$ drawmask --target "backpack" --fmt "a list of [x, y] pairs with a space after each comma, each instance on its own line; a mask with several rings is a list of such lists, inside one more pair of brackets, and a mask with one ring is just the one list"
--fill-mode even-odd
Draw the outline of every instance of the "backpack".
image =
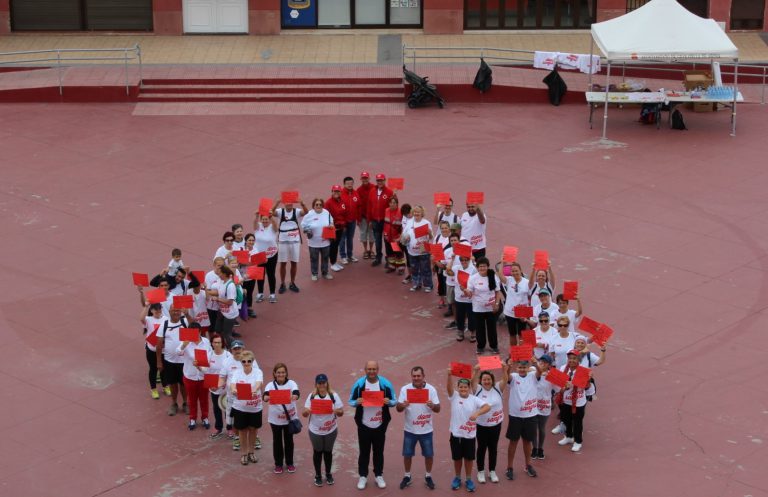
[[643, 104], [641, 108], [640, 116], [639, 121], [644, 124], [655, 124], [657, 115], [657, 104]]
[[556, 67], [542, 80], [548, 86], [548, 94], [549, 100], [552, 105], [559, 106], [567, 92], [567, 85], [558, 72]]
[[677, 109], [672, 112], [671, 119], [671, 128], [678, 130], [688, 130], [684, 122], [682, 113]]
[[[236, 287], [236, 293], [235, 302], [240, 306], [243, 302], [243, 293], [241, 288], [240, 285], [235, 285]], [[225, 286], [225, 292], [229, 284], [233, 284], [231, 280], [230, 279]]]
[[[179, 324], [180, 322], [180, 327], [188, 328], [189, 327], [184, 316], [183, 315], [180, 319]], [[169, 327], [169, 320], [165, 320], [163, 324], [163, 336], [165, 337], [167, 331]], [[178, 327], [173, 327], [176, 328], [180, 328]]]
[[480, 67], [477, 72], [473, 83], [473, 87], [477, 89], [482, 93], [486, 92], [491, 88], [492, 82], [492, 71], [489, 65], [481, 58]]

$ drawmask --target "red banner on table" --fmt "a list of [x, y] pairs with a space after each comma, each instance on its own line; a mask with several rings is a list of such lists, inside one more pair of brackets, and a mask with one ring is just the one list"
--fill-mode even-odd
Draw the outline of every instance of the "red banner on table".
[[404, 178], [400, 178], [390, 177], [387, 183], [390, 189], [395, 190], [400, 190], [400, 191], [404, 190]]
[[513, 311], [514, 317], [519, 318], [533, 318], [533, 307], [525, 305], [518, 305], [513, 307]]
[[249, 279], [254, 280], [264, 280], [265, 268], [261, 266], [256, 266], [252, 265], [247, 268], [246, 273]]
[[438, 193], [434, 193], [434, 204], [436, 205], [440, 205], [444, 206], [450, 204], [451, 200], [450, 197], [450, 193], [446, 192], [436, 192]]
[[258, 212], [260, 216], [267, 216], [271, 215], [271, 210], [273, 206], [273, 200], [269, 198], [261, 198], [259, 203]]
[[328, 399], [320, 399], [316, 398], [311, 400], [311, 405], [310, 410], [311, 414], [319, 415], [328, 414], [333, 414], [333, 401]]
[[536, 347], [536, 338], [534, 330], [526, 329], [528, 330], [522, 330], [521, 333], [522, 344], [531, 346], [532, 347]]
[[132, 273], [133, 285], [141, 287], [149, 287], [149, 279], [147, 274], [139, 273]]
[[470, 205], [475, 204], [484, 204], [484, 192], [467, 192], [466, 199], [466, 204]]
[[336, 238], [335, 227], [331, 226], [324, 226], [322, 230], [322, 238], [325, 239], [329, 240], [333, 240]]
[[291, 395], [291, 391], [287, 389], [279, 389], [275, 390], [271, 390], [268, 392], [269, 396], [269, 404], [272, 405], [285, 404], [289, 404], [292, 402]]
[[203, 285], [205, 284], [205, 278], [206, 272], [197, 270], [195, 271], [191, 271], [191, 274], [195, 276], [200, 284]]
[[589, 384], [591, 369], [586, 367], [578, 366], [574, 373], [572, 381], [573, 385], [580, 388], [588, 388]]
[[470, 275], [467, 272], [460, 270], [456, 273], [456, 277], [460, 287], [465, 288], [467, 287], [468, 281]]
[[250, 261], [250, 255], [249, 251], [245, 250], [236, 250], [232, 252], [232, 255], [236, 257], [239, 264], [243, 264], [244, 265], [249, 263]]
[[429, 244], [429, 251], [431, 255], [435, 261], [444, 261], [445, 257], [443, 246], [440, 244]]
[[472, 250], [471, 245], [469, 245], [458, 243], [453, 243], [453, 251], [456, 256], [460, 257], [471, 258], [472, 256]]
[[151, 304], [159, 303], [163, 303], [167, 300], [167, 296], [165, 290], [158, 288], [159, 289], [154, 289], [146, 292], [145, 295], [146, 301]]
[[505, 246], [503, 249], [502, 261], [508, 263], [516, 262], [518, 255], [519, 251], [518, 247], [512, 246]]
[[173, 296], [173, 307], [177, 309], [192, 309], [194, 304], [192, 295], [183, 295], [179, 296]]
[[219, 375], [217, 374], [209, 373], [204, 375], [204, 382], [203, 387], [209, 389], [218, 389], [219, 383]]
[[552, 384], [556, 386], [561, 388], [565, 388], [566, 384], [569, 380], [569, 378], [567, 374], [555, 368], [550, 368], [546, 374], [545, 379]]
[[451, 362], [451, 374], [459, 378], [472, 379], [472, 367], [470, 364], [455, 362]]
[[564, 281], [563, 296], [564, 300], [572, 300], [577, 298], [578, 292], [578, 286], [579, 286], [577, 281]]
[[362, 407], [379, 407], [383, 406], [384, 402], [384, 392], [380, 390], [376, 391], [364, 390], [362, 393], [362, 400], [363, 398]]
[[406, 389], [406, 399], [408, 403], [415, 404], [426, 404], [429, 400], [429, 390], [425, 388], [419, 389]]
[[538, 270], [540, 269], [547, 270], [549, 266], [549, 259], [548, 252], [544, 250], [535, 250], [534, 253], [534, 269]]
[[401, 253], [402, 251], [401, 247], [400, 246], [397, 242], [391, 242], [390, 245], [393, 251], [397, 253]]
[[293, 204], [299, 202], [299, 191], [285, 191], [281, 193], [281, 200], [283, 204]]
[[487, 370], [489, 371], [492, 370], [502, 369], [502, 363], [499, 355], [493, 355], [491, 356], [478, 356], [478, 365], [480, 369], [484, 371]]
[[519, 345], [515, 346], [510, 346], [510, 356], [513, 361], [530, 361], [533, 355], [533, 348], [529, 345]]
[[249, 401], [253, 399], [253, 395], [252, 386], [250, 383], [236, 383], [236, 395], [238, 400]]
[[211, 367], [208, 359], [208, 354], [206, 350], [202, 349], [194, 349], [194, 356], [198, 367]]
[[429, 236], [429, 225], [425, 223], [425, 224], [421, 225], [417, 227], [414, 227], [414, 235], [416, 239], [424, 237]]
[[158, 340], [157, 333], [157, 329], [156, 329], [146, 335], [145, 340], [150, 346], [155, 347], [157, 346]]
[[195, 328], [179, 328], [179, 340], [183, 342], [183, 341], [192, 342], [197, 342], [200, 340], [200, 336], [199, 329]]
[[265, 264], [267, 261], [267, 256], [266, 252], [258, 252], [250, 256], [250, 263], [253, 265], [258, 265]]

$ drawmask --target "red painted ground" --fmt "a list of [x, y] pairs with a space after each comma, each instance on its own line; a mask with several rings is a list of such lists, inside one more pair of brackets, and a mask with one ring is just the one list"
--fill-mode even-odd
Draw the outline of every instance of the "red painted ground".
[[[450, 190], [460, 199], [469, 188], [487, 193], [491, 247], [499, 253], [503, 244], [518, 244], [527, 258], [537, 248], [549, 249], [559, 278], [580, 280], [586, 314], [616, 328], [606, 364], [598, 371], [599, 399], [588, 407], [584, 451], [577, 456], [556, 446], [554, 435], [546, 443], [547, 460], [535, 462], [540, 476], [481, 487], [477, 493], [646, 497], [650, 495], [768, 496], [768, 432], [764, 355], [768, 352], [768, 224], [766, 111], [755, 104], [740, 107], [738, 137], [728, 136], [728, 115], [684, 113], [690, 131], [657, 130], [634, 123], [638, 111], [612, 111], [609, 136], [625, 148], [594, 149], [599, 130], [588, 130], [583, 106], [459, 106], [411, 111], [400, 117], [132, 116], [133, 105], [39, 105], [4, 105], [0, 113], [2, 266], [7, 282], [0, 301], [0, 327], [5, 347], [0, 364], [0, 393], [5, 406], [0, 438], [0, 487], [2, 495], [38, 497], [232, 495], [348, 495], [354, 492], [357, 450], [353, 419], [342, 418], [335, 488], [312, 488], [310, 449], [305, 432], [298, 438], [298, 474], [271, 475], [271, 436], [265, 432], [260, 464], [243, 468], [225, 441], [209, 442], [205, 431], [186, 432], [184, 417], [166, 417], [168, 402], [149, 399], [136, 296], [129, 272], [161, 270], [174, 246], [184, 249], [184, 260], [197, 269], [205, 269], [224, 229], [234, 222], [249, 223], [260, 196], [298, 187], [306, 198], [327, 195], [329, 186], [364, 169], [406, 177], [405, 201], [429, 203], [433, 191]], [[400, 387], [414, 364], [425, 366], [428, 380], [444, 391], [444, 368], [450, 360], [473, 360], [472, 346], [443, 329], [433, 295], [408, 293], [398, 279], [359, 263], [329, 282], [310, 283], [307, 264], [301, 264], [301, 295], [285, 295], [277, 305], [260, 304], [258, 320], [243, 326], [246, 341], [265, 370], [283, 360], [305, 392], [316, 372], [328, 372], [333, 385], [345, 395], [367, 358], [381, 359], [382, 373]], [[402, 421], [398, 416], [390, 428], [385, 463], [386, 491], [367, 488], [365, 495], [398, 494]], [[437, 418], [436, 495], [449, 495], [448, 410]], [[419, 483], [405, 492], [411, 495], [428, 495]], [[424, 465], [417, 457], [414, 471], [420, 483]]]

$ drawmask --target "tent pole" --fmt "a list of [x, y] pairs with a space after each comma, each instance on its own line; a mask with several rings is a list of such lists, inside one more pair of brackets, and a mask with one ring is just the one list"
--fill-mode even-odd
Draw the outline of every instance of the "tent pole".
[[734, 76], [734, 89], [733, 94], [732, 113], [731, 136], [735, 136], [736, 124], [736, 111], [738, 91], [738, 59], [735, 59]]
[[594, 40], [591, 38], [589, 58], [589, 70], [590, 68], [589, 76], [589, 85], [587, 91], [592, 91], [593, 85], [593, 70], [592, 63], [594, 44]]
[[604, 141], [607, 137], [607, 129], [608, 109], [609, 91], [609, 87], [611, 67], [611, 62], [609, 59], [607, 62], [607, 68], [605, 88], [604, 116], [603, 117], [603, 129], [602, 138]]

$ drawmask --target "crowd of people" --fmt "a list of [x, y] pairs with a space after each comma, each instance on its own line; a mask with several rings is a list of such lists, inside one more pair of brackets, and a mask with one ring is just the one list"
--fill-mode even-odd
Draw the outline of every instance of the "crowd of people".
[[[487, 218], [480, 202], [468, 200], [464, 214], [455, 214], [451, 197], [437, 196], [431, 222], [424, 206], [401, 203], [384, 174], [376, 174], [374, 185], [365, 171], [357, 189], [351, 176], [332, 186], [329, 199], [314, 198], [309, 207], [292, 191], [273, 201], [262, 201], [255, 215], [251, 234], [238, 223], [225, 232], [209, 272], [192, 271], [183, 261], [181, 249], [173, 249], [168, 265], [149, 281], [137, 280], [151, 398], [170, 396], [168, 415], [187, 414], [187, 429], [212, 429], [208, 411], [213, 408], [212, 440], [229, 438], [243, 465], [256, 463], [265, 406], [271, 431], [275, 473], [294, 473], [294, 439], [307, 421], [317, 486], [335, 484], [331, 470], [339, 417], [345, 414], [342, 396], [331, 388], [327, 374], [319, 372], [309, 393], [303, 395], [284, 362], [273, 365], [271, 378], [266, 379], [252, 351], [247, 350], [238, 326], [256, 316], [255, 303], [278, 303], [278, 294], [301, 292], [296, 282], [303, 243], [308, 246], [311, 281], [331, 280], [349, 264], [361, 262], [354, 254], [356, 230], [362, 250], [361, 258], [389, 273], [400, 274], [411, 292], [437, 290], [437, 304], [451, 320], [444, 327], [456, 330], [456, 340], [473, 342], [479, 359], [499, 359], [497, 363], [483, 362], [468, 369], [453, 363], [447, 374], [445, 395], [450, 406], [450, 449], [455, 475], [450, 488], [475, 491], [476, 483], [499, 483], [496, 471], [498, 447], [505, 418], [508, 444], [505, 478], [512, 481], [518, 443], [522, 438], [523, 470], [530, 478], [538, 475], [531, 461], [543, 458], [546, 431], [564, 436], [557, 444], [578, 452], [582, 449], [584, 410], [595, 394], [593, 368], [605, 362], [606, 342], [578, 334], [576, 326], [584, 313], [578, 294], [556, 293], [555, 275], [548, 257], [535, 263], [529, 280], [514, 255], [505, 250], [495, 265], [487, 257], [486, 234]], [[393, 409], [404, 417], [402, 490], [412, 484], [412, 461], [418, 444], [425, 461], [425, 485], [433, 490], [434, 415], [441, 411], [440, 395], [419, 365], [410, 370], [411, 382], [397, 391], [390, 381], [379, 374], [379, 363], [368, 361], [363, 375], [351, 386], [347, 403], [353, 410], [359, 446], [357, 489], [366, 488], [372, 459], [373, 480], [379, 488], [387, 487], [383, 476], [386, 435]], [[497, 325], [506, 323], [511, 347], [508, 359], [501, 359]], [[553, 407], [557, 410], [555, 428], [547, 427]]]

